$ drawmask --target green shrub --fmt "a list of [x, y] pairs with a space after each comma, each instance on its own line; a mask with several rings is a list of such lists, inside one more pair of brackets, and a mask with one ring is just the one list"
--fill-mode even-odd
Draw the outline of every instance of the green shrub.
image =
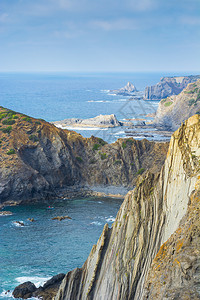
[[126, 142], [122, 142], [122, 148], [125, 149], [127, 147]]
[[196, 101], [194, 99], [190, 99], [188, 103], [188, 106], [192, 106]]
[[15, 124], [15, 120], [10, 119], [6, 119], [2, 121], [2, 124], [7, 125], [11, 125]]
[[114, 165], [118, 165], [121, 164], [121, 160], [115, 160]]
[[130, 145], [134, 144], [134, 140], [132, 139], [128, 139], [125, 141], [127, 142], [125, 143]]
[[3, 133], [8, 133], [9, 135], [12, 130], [12, 126], [7, 126], [9, 127], [3, 128], [0, 129]]
[[142, 168], [138, 170], [136, 174], [141, 175], [145, 170], [146, 169]]
[[14, 149], [10, 149], [6, 154], [8, 155], [12, 155], [15, 154], [15, 150]]
[[98, 143], [102, 146], [105, 146], [103, 145], [107, 144], [103, 139], [99, 138], [98, 139]]
[[18, 119], [19, 117], [15, 115], [14, 117], [13, 115], [13, 119]]
[[4, 113], [0, 113], [0, 120], [1, 120], [7, 116], [8, 115]]
[[89, 162], [89, 164], [93, 164], [97, 162], [96, 161], [95, 159], [91, 159]]
[[174, 103], [170, 101], [168, 102], [167, 102], [163, 105], [166, 107], [168, 107]]
[[27, 117], [23, 117], [22, 120], [27, 122], [32, 123], [32, 121], [30, 117], [26, 116]]
[[83, 161], [83, 159], [81, 157], [77, 156], [76, 159], [78, 162], [82, 163]]
[[107, 157], [106, 153], [101, 153], [101, 159], [103, 160], [107, 158]]
[[37, 136], [35, 135], [30, 135], [29, 137], [29, 141], [30, 140], [34, 142], [37, 142], [39, 140]]
[[35, 121], [35, 124], [40, 125], [41, 125], [41, 122], [37, 121]]
[[93, 148], [94, 151], [99, 149], [100, 147], [100, 145], [99, 144], [95, 144], [94, 143]]

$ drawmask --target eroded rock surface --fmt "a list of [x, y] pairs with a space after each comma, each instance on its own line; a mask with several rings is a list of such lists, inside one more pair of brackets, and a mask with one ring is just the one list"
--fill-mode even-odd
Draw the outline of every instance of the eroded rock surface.
[[200, 268], [199, 259], [200, 248], [199, 237], [200, 152], [200, 116], [196, 115], [185, 122], [172, 136], [168, 153], [165, 163], [160, 173], [154, 174], [147, 172], [137, 180], [136, 188], [128, 193], [110, 230], [106, 224], [96, 246], [94, 245], [88, 258], [81, 269], [76, 269], [68, 273], [65, 277], [56, 296], [55, 300], [76, 300], [80, 299], [111, 300], [119, 299], [123, 300], [130, 299], [200, 299], [199, 272]]
[[200, 75], [192, 75], [190, 76], [182, 76], [166, 77], [162, 77], [160, 81], [160, 82], [153, 86], [147, 87], [146, 86], [144, 99], [149, 100], [160, 100], [164, 98], [168, 97], [172, 95], [177, 95], [190, 83], [194, 82], [199, 79], [200, 79]]
[[138, 174], [150, 169], [153, 173], [159, 171], [164, 162], [168, 147], [168, 143], [162, 143], [150, 142], [146, 140], [138, 141], [131, 139], [120, 139], [112, 144], [108, 144], [101, 139], [95, 137], [85, 138], [73, 131], [59, 129], [50, 123], [25, 116], [20, 114], [0, 107], [0, 123], [1, 121], [0, 133], [0, 203], [13, 200], [16, 203], [22, 201], [35, 201], [57, 197], [64, 192], [68, 193], [68, 189], [79, 191], [79, 187], [96, 185], [130, 186], [134, 185]]
[[160, 101], [155, 117], [154, 122], [155, 125], [164, 129], [174, 131], [178, 129], [182, 122], [183, 122], [187, 119], [192, 116], [196, 113], [200, 113], [200, 80], [198, 80], [194, 83], [189, 84], [179, 95], [175, 96], [168, 97]]

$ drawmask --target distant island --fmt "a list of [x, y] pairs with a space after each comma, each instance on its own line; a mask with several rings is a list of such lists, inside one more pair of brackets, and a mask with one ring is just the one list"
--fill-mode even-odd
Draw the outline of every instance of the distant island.
[[132, 93], [138, 92], [138, 91], [134, 85], [132, 83], [128, 82], [126, 86], [122, 88], [114, 90], [109, 90], [109, 92], [117, 95], [127, 96], [131, 96], [134, 94]]

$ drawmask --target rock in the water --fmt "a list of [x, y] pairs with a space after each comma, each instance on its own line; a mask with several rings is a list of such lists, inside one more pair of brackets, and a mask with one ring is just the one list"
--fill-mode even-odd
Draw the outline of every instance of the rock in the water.
[[53, 217], [52, 220], [57, 220], [61, 221], [65, 219], [72, 219], [72, 218], [66, 215], [67, 216], [61, 216]]
[[8, 211], [0, 211], [0, 216], [8, 216], [14, 214], [12, 212]]
[[13, 294], [14, 298], [21, 298], [26, 299], [31, 297], [33, 293], [34, 292], [35, 292], [37, 288], [36, 287], [32, 282], [28, 281], [29, 282], [26, 282], [22, 284], [21, 284], [14, 289]]
[[15, 221], [15, 223], [21, 226], [25, 226], [25, 224], [21, 221]]
[[85, 119], [74, 118], [61, 120], [62, 121], [51, 122], [58, 127], [63, 128], [68, 126], [79, 127], [93, 127], [108, 128], [121, 126], [122, 124], [119, 122], [114, 114], [110, 114], [112, 115], [100, 115], [93, 118]]
[[29, 218], [27, 219], [31, 222], [34, 222], [36, 220], [33, 218]]
[[200, 79], [200, 75], [190, 75], [192, 76], [172, 77], [165, 77], [161, 78], [160, 82], [153, 86], [147, 87], [146, 86], [144, 99], [147, 100], [160, 100], [164, 98], [168, 97], [172, 95], [176, 95], [180, 93], [188, 84], [196, 81], [196, 80]]
[[112, 90], [108, 91], [117, 95], [128, 96], [132, 96], [133, 94], [133, 93], [137, 92], [137, 89], [136, 88], [132, 83], [128, 82], [126, 86], [122, 88], [114, 90]]

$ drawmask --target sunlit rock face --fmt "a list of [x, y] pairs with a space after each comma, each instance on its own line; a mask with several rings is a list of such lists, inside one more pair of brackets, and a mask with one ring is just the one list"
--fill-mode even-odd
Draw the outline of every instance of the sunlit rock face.
[[111, 230], [106, 224], [96, 246], [94, 245], [88, 258], [81, 269], [76, 269], [68, 273], [65, 277], [56, 296], [55, 300], [96, 299], [94, 300], [113, 299], [200, 299], [199, 272], [200, 267], [199, 254], [200, 249], [199, 216], [200, 172], [200, 117], [196, 115], [186, 121], [172, 136], [166, 161], [160, 173], [154, 174], [147, 172], [138, 178], [135, 189], [127, 194]]

